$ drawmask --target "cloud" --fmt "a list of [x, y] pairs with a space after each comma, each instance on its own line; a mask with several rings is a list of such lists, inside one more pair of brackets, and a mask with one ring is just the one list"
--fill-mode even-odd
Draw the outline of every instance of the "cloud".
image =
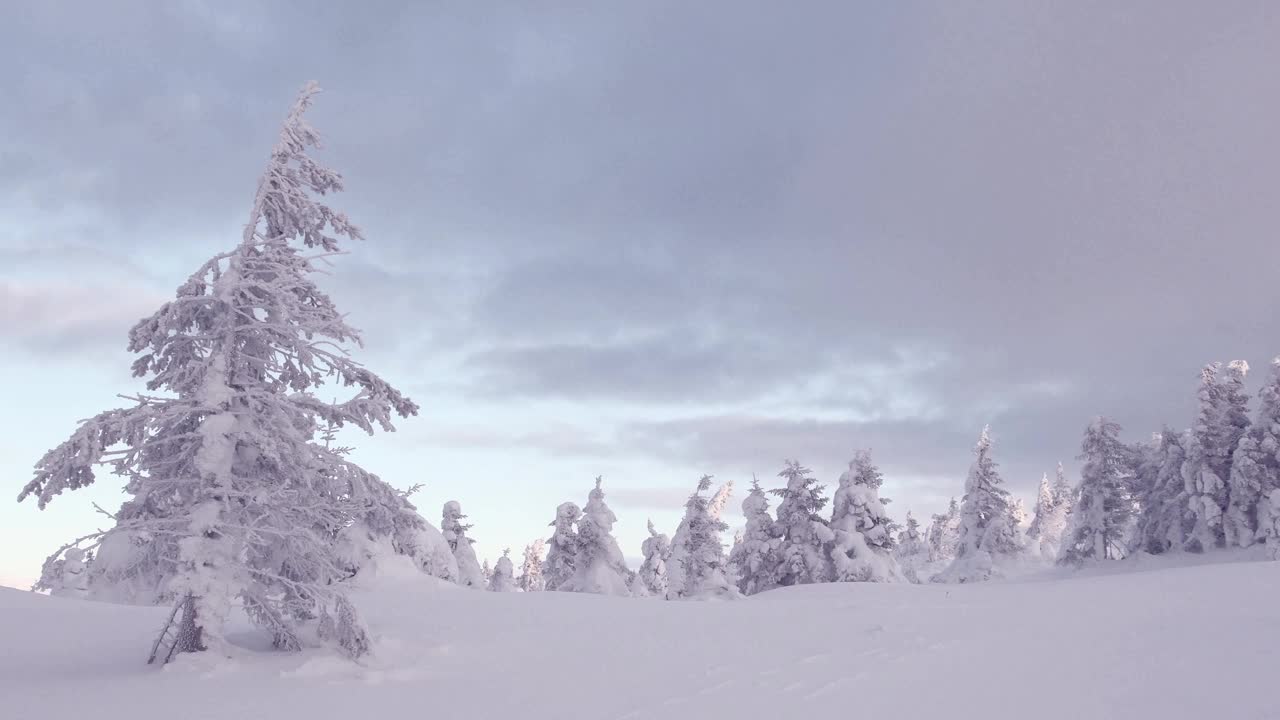
[[114, 344], [121, 348], [126, 345], [128, 329], [140, 319], [156, 309], [164, 299], [126, 287], [102, 287], [59, 285], [34, 285], [0, 282], [0, 336], [8, 346], [42, 354], [50, 353], [57, 354], [78, 352]]

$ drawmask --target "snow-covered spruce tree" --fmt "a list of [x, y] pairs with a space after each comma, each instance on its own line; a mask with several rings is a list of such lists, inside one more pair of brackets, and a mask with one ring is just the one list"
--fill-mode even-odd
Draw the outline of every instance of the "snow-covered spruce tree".
[[622, 553], [611, 531], [617, 517], [606, 504], [602, 484], [602, 478], [598, 476], [584, 508], [578, 526], [574, 573], [568, 582], [560, 585], [558, 590], [618, 596], [630, 595], [630, 586], [633, 574], [627, 567]]
[[1274, 515], [1272, 493], [1280, 488], [1280, 357], [1271, 363], [1271, 375], [1259, 393], [1259, 402], [1254, 422], [1240, 438], [1234, 452], [1228, 485], [1229, 495], [1228, 506], [1224, 521], [1227, 542], [1245, 548], [1264, 538], [1275, 538], [1279, 529], [1269, 522]]
[[1135, 529], [1129, 543], [1131, 552], [1163, 553], [1170, 550], [1181, 550], [1190, 536], [1195, 524], [1195, 516], [1190, 508], [1182, 470], [1185, 460], [1184, 444], [1190, 439], [1166, 426], [1159, 435], [1159, 441], [1140, 455], [1136, 465], [1134, 486], [1141, 489], [1136, 501], [1139, 508]]
[[827, 501], [821, 494], [824, 488], [811, 475], [811, 471], [796, 461], [788, 460], [778, 475], [786, 480], [786, 487], [769, 491], [782, 498], [777, 509], [777, 523], [782, 541], [778, 550], [777, 585], [784, 586], [829, 582], [834, 578], [830, 561], [829, 548], [835, 537], [827, 523], [819, 514]]
[[1020, 529], [1025, 527], [1029, 520], [1029, 516], [1022, 498], [1013, 498], [1010, 507], [1010, 515], [1016, 529]]
[[926, 537], [929, 548], [929, 562], [934, 563], [949, 563], [954, 559], [959, 538], [960, 518], [960, 508], [957, 499], [952, 497], [949, 502], [947, 511], [941, 514], [934, 514]]
[[[149, 376], [147, 388], [165, 395], [136, 395], [132, 407], [104, 412], [81, 424], [71, 438], [45, 455], [18, 500], [34, 495], [42, 509], [59, 493], [93, 484], [99, 463], [126, 478], [129, 498], [115, 515], [115, 527], [84, 540], [108, 552], [115, 579], [128, 582], [146, 600], [176, 599], [181, 610], [175, 652], [201, 650], [221, 643], [221, 628], [235, 600], [256, 624], [270, 631], [278, 648], [299, 649], [296, 620], [319, 617], [322, 634], [353, 656], [367, 652], [369, 641], [339, 582], [349, 572], [334, 554], [338, 532], [369, 510], [353, 497], [352, 477], [372, 477], [312, 440], [324, 423], [391, 430], [391, 415], [415, 415], [417, 406], [373, 373], [351, 360], [340, 346], [360, 339], [310, 277], [318, 258], [341, 251], [340, 239], [361, 237], [345, 216], [318, 202], [317, 196], [341, 189], [340, 175], [317, 164], [307, 153], [319, 136], [302, 118], [318, 88], [308, 84], [292, 108], [258, 187], [240, 245], [205, 262], [177, 291], [177, 297], [131, 329], [128, 350], [143, 354], [132, 364], [135, 377]], [[321, 403], [312, 392], [327, 381], [356, 389], [355, 396], [343, 403]]]
[[711, 516], [714, 520], [718, 520], [722, 518], [725, 509], [732, 494], [734, 485], [732, 479], [719, 487], [709, 502], [708, 511]]
[[486, 587], [485, 573], [475, 554], [473, 546], [474, 540], [467, 536], [467, 531], [473, 526], [463, 522], [467, 516], [463, 514], [460, 505], [457, 501], [448, 501], [443, 505], [441, 531], [453, 554], [458, 566], [458, 584], [464, 587], [482, 589]]
[[919, 523], [909, 510], [905, 516], [904, 526], [898, 535], [894, 555], [905, 577], [911, 582], [916, 583], [920, 582], [919, 571], [928, 561], [929, 547], [924, 535], [921, 531]]
[[732, 547], [729, 557], [730, 574], [742, 594], [751, 595], [777, 587], [779, 552], [782, 541], [780, 531], [769, 511], [768, 498], [757, 480], [753, 478], [752, 486], [741, 505], [746, 521], [739, 540]]
[[666, 561], [668, 586], [666, 596], [668, 600], [685, 599], [731, 599], [741, 596], [725, 574], [727, 564], [720, 536], [727, 528], [726, 523], [711, 516], [709, 499], [703, 495], [711, 486], [711, 475], [701, 477], [696, 490], [687, 501], [685, 514], [672, 540], [670, 554]]
[[1124, 557], [1126, 549], [1123, 532], [1131, 516], [1133, 504], [1126, 488], [1134, 465], [1133, 450], [1119, 440], [1120, 425], [1099, 416], [1085, 430], [1080, 459], [1084, 461], [1078, 497], [1072, 512], [1068, 534], [1063, 544], [1059, 562], [1063, 564], [1079, 564], [1088, 560], [1116, 559]]
[[493, 567], [488, 586], [488, 591], [501, 592], [515, 592], [518, 588], [514, 576], [514, 568], [509, 556], [510, 548], [504, 550], [503, 554], [496, 562]]
[[33, 590], [48, 590], [51, 596], [58, 597], [85, 598], [89, 596], [89, 577], [88, 568], [92, 560], [92, 554], [76, 547], [68, 547], [60, 556], [56, 554], [50, 558], [50, 562]]
[[487, 558], [481, 562], [481, 575], [483, 579], [485, 588], [488, 588], [492, 581], [493, 569]]
[[631, 582], [631, 593], [637, 597], [652, 597], [665, 598], [668, 587], [666, 568], [666, 559], [670, 552], [671, 544], [668, 536], [657, 532], [651, 520], [647, 524], [649, 535], [642, 543], [642, 553], [644, 560]]
[[830, 526], [835, 538], [831, 553], [834, 580], [841, 582], [902, 582], [907, 580], [893, 554], [895, 524], [888, 518], [878, 493], [883, 481], [880, 471], [872, 462], [869, 451], [859, 451], [839, 479], [839, 485], [833, 497], [833, 513]]
[[1042, 533], [1042, 528], [1052, 512], [1055, 505], [1055, 499], [1052, 486], [1046, 472], [1039, 483], [1036, 502], [1034, 509], [1034, 516], [1026, 529], [1026, 539], [1038, 546]]
[[560, 590], [562, 586], [570, 582], [575, 573], [578, 544], [576, 525], [581, 517], [582, 511], [575, 503], [567, 502], [558, 506], [555, 520], [549, 525], [555, 529], [553, 535], [548, 542], [548, 550], [545, 564], [543, 565], [544, 589], [548, 591]]
[[1230, 476], [1232, 453], [1248, 426], [1247, 399], [1242, 387], [1249, 366], [1242, 361], [1233, 361], [1224, 371], [1219, 363], [1211, 363], [1202, 370], [1199, 392], [1199, 411], [1186, 452], [1183, 475], [1189, 506], [1195, 518], [1194, 529], [1185, 544], [1187, 550], [1199, 552], [1222, 546], [1225, 542], [1223, 516], [1228, 506], [1229, 496], [1227, 482]]
[[518, 580], [519, 589], [525, 592], [537, 592], [545, 590], [545, 583], [542, 570], [542, 555], [546, 540], [539, 538], [525, 548], [523, 555], [523, 562], [520, 576]]
[[947, 568], [932, 578], [933, 582], [961, 583], [987, 580], [1000, 573], [1000, 564], [1018, 556], [1022, 550], [1012, 520], [1009, 497], [991, 454], [991, 442], [988, 427], [984, 429], [974, 450], [976, 456], [966, 480], [966, 491], [960, 507], [960, 524], [955, 558]]

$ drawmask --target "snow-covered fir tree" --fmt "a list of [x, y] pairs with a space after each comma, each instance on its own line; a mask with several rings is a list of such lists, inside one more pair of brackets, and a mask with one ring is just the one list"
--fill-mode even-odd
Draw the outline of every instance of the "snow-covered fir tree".
[[1087, 560], [1115, 559], [1124, 557], [1126, 547], [1124, 530], [1132, 513], [1133, 504], [1127, 490], [1134, 463], [1133, 450], [1119, 440], [1120, 425], [1099, 416], [1085, 430], [1080, 459], [1084, 461], [1077, 500], [1072, 510], [1069, 530], [1063, 544], [1060, 560], [1062, 564], [1078, 564]]
[[901, 582], [907, 579], [898, 564], [893, 552], [895, 541], [893, 534], [897, 526], [888, 518], [879, 495], [883, 479], [879, 470], [873, 463], [869, 452], [860, 450], [849, 464], [849, 468], [839, 477], [839, 485], [833, 497], [833, 513], [830, 526], [835, 538], [831, 553], [834, 580], [841, 582]]
[[601, 476], [597, 477], [577, 526], [577, 548], [574, 561], [574, 573], [568, 582], [558, 586], [558, 590], [620, 596], [629, 595], [633, 573], [627, 568], [624, 557], [611, 531], [617, 518], [605, 502]]
[[827, 523], [819, 514], [827, 502], [821, 493], [824, 487], [811, 475], [811, 471], [796, 461], [788, 460], [779, 475], [786, 481], [786, 487], [769, 492], [782, 498], [777, 509], [777, 521], [782, 541], [778, 550], [777, 585], [784, 586], [829, 582], [834, 578], [828, 550], [835, 537]]
[[78, 547], [69, 547], [64, 551], [51, 557], [51, 565], [44, 570], [41, 581], [36, 584], [35, 590], [48, 590], [50, 594], [55, 597], [89, 598], [89, 577], [88, 568], [92, 560], [92, 554]]
[[518, 584], [521, 591], [528, 592], [538, 592], [545, 590], [545, 582], [543, 577], [542, 562], [543, 551], [545, 546], [545, 540], [539, 538], [525, 548], [523, 555], [523, 561]]
[[476, 556], [473, 546], [474, 540], [468, 536], [467, 532], [473, 526], [463, 522], [467, 516], [463, 514], [460, 505], [457, 501], [448, 501], [443, 505], [441, 531], [453, 554], [458, 566], [458, 584], [468, 588], [482, 589], [486, 587], [485, 573]]
[[1025, 535], [1028, 541], [1038, 544], [1040, 540], [1043, 526], [1051, 514], [1056, 503], [1052, 485], [1046, 472], [1039, 483], [1036, 502], [1034, 509], [1034, 516], [1027, 528]]
[[493, 569], [487, 558], [481, 562], [481, 573], [484, 583], [484, 587], [488, 588], [492, 581]]
[[718, 520], [722, 518], [725, 509], [732, 494], [734, 485], [732, 479], [719, 487], [709, 502], [708, 511], [714, 520]]
[[558, 591], [574, 577], [576, 565], [576, 556], [579, 545], [576, 526], [583, 512], [575, 503], [567, 502], [558, 506], [555, 519], [550, 525], [554, 530], [553, 535], [549, 540], [546, 560], [543, 566], [544, 589], [548, 591]]
[[1135, 498], [1139, 509], [1135, 528], [1129, 543], [1131, 551], [1156, 554], [1182, 549], [1190, 537], [1195, 525], [1195, 515], [1190, 508], [1186, 486], [1182, 472], [1185, 461], [1184, 443], [1188, 443], [1190, 438], [1167, 427], [1160, 433], [1158, 442], [1140, 454], [1135, 471], [1135, 487], [1140, 488], [1140, 494]]
[[696, 490], [687, 501], [685, 514], [671, 542], [671, 550], [666, 562], [668, 587], [666, 596], [668, 600], [685, 599], [732, 599], [740, 595], [726, 575], [727, 564], [720, 534], [727, 529], [726, 523], [711, 516], [709, 499], [703, 495], [711, 486], [711, 475], [701, 477]]
[[[136, 394], [132, 407], [104, 412], [81, 424], [71, 438], [45, 455], [18, 499], [34, 496], [42, 509], [59, 493], [93, 484], [97, 465], [105, 463], [125, 479], [129, 498], [114, 516], [115, 526], [84, 540], [109, 554], [101, 580], [127, 582], [141, 601], [176, 601], [180, 610], [174, 652], [193, 651], [220, 644], [223, 624], [235, 604], [270, 634], [278, 648], [300, 649], [297, 621], [319, 617], [321, 634], [354, 657], [368, 651], [369, 639], [340, 581], [350, 573], [336, 553], [340, 531], [371, 510], [355, 497], [353, 484], [379, 485], [381, 481], [313, 441], [324, 424], [390, 430], [392, 415], [415, 415], [418, 406], [341, 350], [344, 343], [359, 344], [359, 336], [311, 279], [318, 258], [341, 252], [344, 239], [360, 239], [360, 233], [345, 217], [316, 199], [343, 186], [339, 174], [316, 163], [307, 153], [319, 136], [302, 118], [318, 88], [308, 84], [293, 105], [258, 187], [239, 245], [206, 261], [177, 291], [177, 297], [130, 330], [128, 350], [140, 354], [132, 369], [157, 395]], [[313, 392], [325, 382], [354, 389], [354, 396], [341, 403], [321, 403]], [[366, 493], [374, 502], [385, 493]]]
[[926, 536], [929, 548], [929, 562], [934, 563], [949, 563], [954, 559], [959, 538], [960, 519], [960, 508], [957, 499], [952, 497], [949, 502], [947, 511], [940, 514], [934, 514]]
[[976, 458], [970, 468], [966, 483], [966, 491], [960, 507], [960, 524], [955, 558], [947, 568], [932, 578], [934, 582], [962, 583], [987, 580], [1000, 573], [1000, 565], [1019, 555], [1022, 549], [1013, 523], [1009, 497], [992, 456], [989, 429], [985, 427], [974, 449]]
[[741, 506], [746, 522], [739, 539], [734, 543], [729, 556], [730, 575], [743, 595], [751, 595], [777, 587], [778, 578], [779, 552], [782, 541], [779, 528], [770, 514], [768, 499], [758, 480], [753, 478], [752, 485]]
[[651, 597], [666, 598], [668, 586], [666, 567], [666, 559], [670, 552], [671, 545], [668, 536], [657, 532], [651, 520], [647, 524], [649, 537], [644, 540], [641, 546], [643, 561], [631, 584], [632, 595], [639, 597]]
[[519, 589], [514, 578], [514, 568], [509, 556], [510, 548], [504, 550], [503, 554], [496, 562], [493, 567], [488, 586], [488, 590], [496, 592], [514, 592]]
[[1195, 518], [1194, 528], [1185, 545], [1186, 549], [1199, 552], [1222, 546], [1225, 542], [1224, 516], [1229, 502], [1227, 482], [1230, 476], [1232, 454], [1248, 426], [1247, 399], [1243, 387], [1248, 365], [1242, 361], [1234, 361], [1224, 370], [1219, 363], [1210, 363], [1201, 371], [1201, 383], [1198, 393], [1199, 411], [1186, 452], [1183, 475], [1189, 506]]
[[910, 581], [914, 583], [920, 582], [920, 570], [928, 563], [929, 553], [929, 546], [919, 523], [909, 510], [905, 517], [904, 525], [898, 535], [894, 554], [905, 577]]
[[1027, 548], [1031, 553], [1051, 562], [1057, 560], [1060, 550], [1062, 539], [1065, 532], [1072, 503], [1073, 489], [1066, 477], [1062, 463], [1058, 463], [1055, 481], [1051, 482], [1046, 474], [1042, 476], [1038, 490], [1034, 516], [1028, 526], [1025, 536]]
[[1229, 481], [1229, 501], [1225, 521], [1225, 529], [1228, 542], [1246, 548], [1261, 539], [1272, 546], [1273, 555], [1279, 548], [1276, 538], [1280, 533], [1280, 528], [1275, 522], [1280, 512], [1280, 457], [1280, 357], [1271, 363], [1271, 375], [1259, 393], [1256, 415], [1253, 423], [1241, 437], [1234, 452]]
[[1022, 498], [1013, 498], [1010, 509], [1010, 513], [1015, 527], [1019, 529], [1024, 527], [1028, 524], [1030, 517], [1026, 509]]

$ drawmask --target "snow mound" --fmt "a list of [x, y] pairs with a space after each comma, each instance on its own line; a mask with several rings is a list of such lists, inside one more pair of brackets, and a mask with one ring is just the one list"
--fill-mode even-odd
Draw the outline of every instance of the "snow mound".
[[403, 715], [447, 701], [456, 717], [609, 720], [659, 718], [842, 717], [852, 710], [869, 717], [968, 719], [1157, 717], [1165, 719], [1220, 717], [1227, 697], [1232, 718], [1275, 717], [1268, 681], [1280, 641], [1280, 563], [1240, 562], [1161, 568], [1157, 558], [1146, 558], [1140, 572], [1039, 576], [1035, 582], [1000, 582], [955, 586], [854, 583], [814, 585], [771, 591], [734, 603], [683, 603], [562, 593], [488, 593], [453, 589], [405, 564], [386, 563], [359, 581], [351, 594], [367, 621], [377, 650], [358, 665], [319, 648], [292, 654], [272, 652], [254, 631], [232, 632], [232, 658], [190, 654], [164, 669], [144, 665], [147, 650], [166, 610], [114, 605], [0, 589], [0, 704], [6, 717], [125, 719], [331, 718]]

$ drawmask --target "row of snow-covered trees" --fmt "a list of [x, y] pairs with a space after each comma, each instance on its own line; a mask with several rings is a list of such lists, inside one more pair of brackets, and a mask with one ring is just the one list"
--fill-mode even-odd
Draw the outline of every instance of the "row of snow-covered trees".
[[1061, 558], [1065, 562], [1123, 557], [1127, 553], [1203, 552], [1224, 547], [1248, 547], [1262, 543], [1274, 558], [1280, 551], [1280, 400], [1280, 361], [1277, 357], [1261, 390], [1254, 417], [1250, 417], [1245, 386], [1247, 362], [1211, 363], [1202, 370], [1198, 394], [1199, 407], [1193, 427], [1180, 432], [1166, 427], [1148, 442], [1131, 446], [1119, 441], [1120, 426], [1101, 418], [1088, 428], [1083, 446], [1083, 467], [1071, 527]]
[[1251, 422], [1243, 383], [1249, 366], [1241, 361], [1205, 366], [1199, 390], [1200, 407], [1194, 427], [1179, 434], [1166, 428], [1149, 442], [1131, 445], [1121, 441], [1119, 424], [1099, 417], [1086, 427], [1081, 446], [1081, 480], [1073, 487], [1059, 462], [1055, 480], [1042, 476], [1032, 517], [1006, 490], [993, 457], [991, 437], [985, 428], [975, 448], [961, 503], [954, 501], [924, 532], [909, 512], [900, 528], [884, 510], [889, 500], [878, 495], [884, 479], [867, 452], [858, 453], [838, 481], [829, 518], [821, 514], [828, 502], [810, 470], [791, 460], [779, 474], [786, 487], [770, 491], [781, 500], [773, 516], [765, 492], [756, 481], [741, 506], [747, 522], [725, 557], [719, 534], [726, 528], [720, 515], [733, 483], [706, 499], [710, 478], [704, 478], [686, 506], [686, 515], [672, 541], [652, 528], [642, 547], [644, 560], [638, 573], [629, 571], [610, 533], [615, 517], [604, 504], [599, 479], [584, 514], [572, 502], [560, 506], [547, 560], [553, 572], [544, 589], [674, 598], [748, 595], [783, 586], [827, 582], [969, 582], [985, 580], [1045, 560], [1073, 566], [1089, 560], [1120, 559], [1136, 552], [1203, 551], [1266, 542], [1273, 557], [1280, 547], [1280, 362], [1278, 357]]

